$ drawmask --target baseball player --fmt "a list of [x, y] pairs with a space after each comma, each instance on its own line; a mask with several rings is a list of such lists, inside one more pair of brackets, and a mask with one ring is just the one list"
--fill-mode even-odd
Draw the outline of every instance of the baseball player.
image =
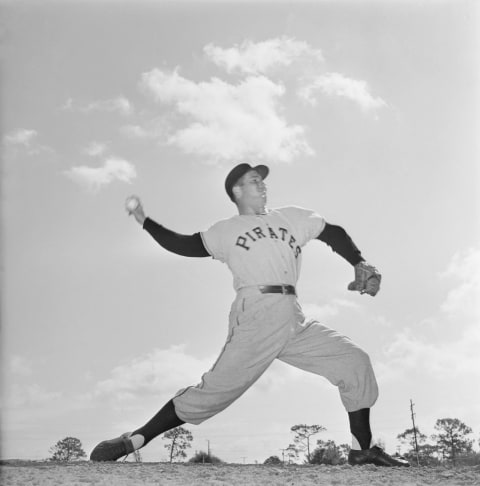
[[91, 461], [114, 461], [144, 446], [157, 436], [184, 423], [199, 424], [222, 411], [243, 394], [266, 370], [275, 359], [327, 378], [337, 388], [348, 415], [353, 447], [347, 459], [351, 465], [374, 464], [378, 466], [409, 466], [408, 462], [391, 457], [372, 443], [369, 415], [378, 395], [377, 383], [368, 355], [346, 337], [316, 321], [305, 317], [298, 302], [295, 287], [299, 277], [303, 246], [311, 240], [322, 240], [353, 266], [355, 279], [347, 289], [374, 296], [379, 291], [381, 276], [374, 267], [366, 263], [360, 252], [343, 228], [329, 223], [316, 212], [298, 207], [266, 208], [267, 190], [265, 181], [270, 169], [264, 165], [251, 166], [245, 162], [233, 168], [225, 179], [225, 190], [238, 209], [238, 215], [218, 222], [205, 231], [189, 235], [175, 233], [147, 217], [138, 199], [127, 200], [127, 210], [165, 250], [189, 257], [211, 257], [227, 264], [232, 273], [236, 297], [231, 307], [228, 336], [219, 357], [210, 370], [203, 375], [199, 384], [182, 389], [147, 423], [134, 431], [100, 443], [92, 450]]

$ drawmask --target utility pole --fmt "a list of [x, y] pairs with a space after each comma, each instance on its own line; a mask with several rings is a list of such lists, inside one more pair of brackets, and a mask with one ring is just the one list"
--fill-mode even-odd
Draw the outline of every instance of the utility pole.
[[282, 452], [282, 462], [284, 466], [285, 463], [285, 450], [287, 449], [280, 449]]
[[418, 448], [417, 435], [417, 431], [415, 423], [415, 414], [413, 410], [414, 403], [413, 402], [411, 398], [410, 400], [411, 417], [412, 421], [414, 434], [415, 448], [417, 464], [418, 467], [419, 465], [419, 457]]
[[207, 440], [208, 450], [207, 448], [208, 452], [208, 456], [210, 460], [210, 453], [211, 455], [210, 448], [210, 440]]
[[246, 457], [244, 456], [242, 456], [243, 462], [244, 465], [245, 463]]

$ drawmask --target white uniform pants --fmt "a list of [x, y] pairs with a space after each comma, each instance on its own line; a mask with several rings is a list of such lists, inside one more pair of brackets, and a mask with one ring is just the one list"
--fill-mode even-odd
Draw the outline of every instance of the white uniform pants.
[[337, 386], [345, 409], [349, 412], [371, 407], [377, 399], [378, 391], [376, 380], [368, 355], [347, 338], [313, 320], [306, 321], [295, 295], [269, 294], [250, 294], [240, 291], [232, 305], [229, 322], [229, 332], [224, 348], [212, 368], [204, 374], [199, 384], [179, 391], [173, 400], [178, 417], [186, 423], [198, 424], [222, 411], [243, 394], [265, 371], [274, 360], [278, 359], [299, 368], [327, 378], [333, 385]]

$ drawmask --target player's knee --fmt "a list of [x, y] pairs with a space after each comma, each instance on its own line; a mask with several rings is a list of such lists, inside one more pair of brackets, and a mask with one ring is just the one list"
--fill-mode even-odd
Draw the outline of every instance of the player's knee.
[[353, 354], [353, 365], [357, 371], [364, 373], [373, 375], [373, 368], [371, 362], [370, 356], [364, 351], [360, 348], [356, 347]]
[[356, 354], [356, 365], [357, 373], [362, 376], [361, 380], [369, 391], [369, 395], [371, 395], [371, 400], [376, 401], [378, 394], [378, 388], [375, 375], [371, 361], [370, 356], [364, 351], [358, 348]]

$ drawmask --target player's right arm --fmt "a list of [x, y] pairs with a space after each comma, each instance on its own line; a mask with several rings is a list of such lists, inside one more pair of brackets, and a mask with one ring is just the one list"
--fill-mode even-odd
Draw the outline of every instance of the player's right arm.
[[166, 250], [182, 256], [191, 257], [203, 257], [212, 256], [207, 252], [199, 232], [191, 235], [185, 235], [177, 233], [157, 223], [150, 218], [146, 217], [141, 203], [139, 199], [135, 197], [136, 201], [131, 207], [129, 203], [130, 198], [127, 199], [126, 208], [129, 215], [133, 215], [138, 223]]
[[200, 233], [195, 233], [191, 235], [185, 235], [177, 233], [157, 223], [150, 218], [146, 217], [143, 223], [143, 229], [147, 231], [164, 249], [182, 256], [191, 257], [206, 257], [210, 256], [203, 243]]

